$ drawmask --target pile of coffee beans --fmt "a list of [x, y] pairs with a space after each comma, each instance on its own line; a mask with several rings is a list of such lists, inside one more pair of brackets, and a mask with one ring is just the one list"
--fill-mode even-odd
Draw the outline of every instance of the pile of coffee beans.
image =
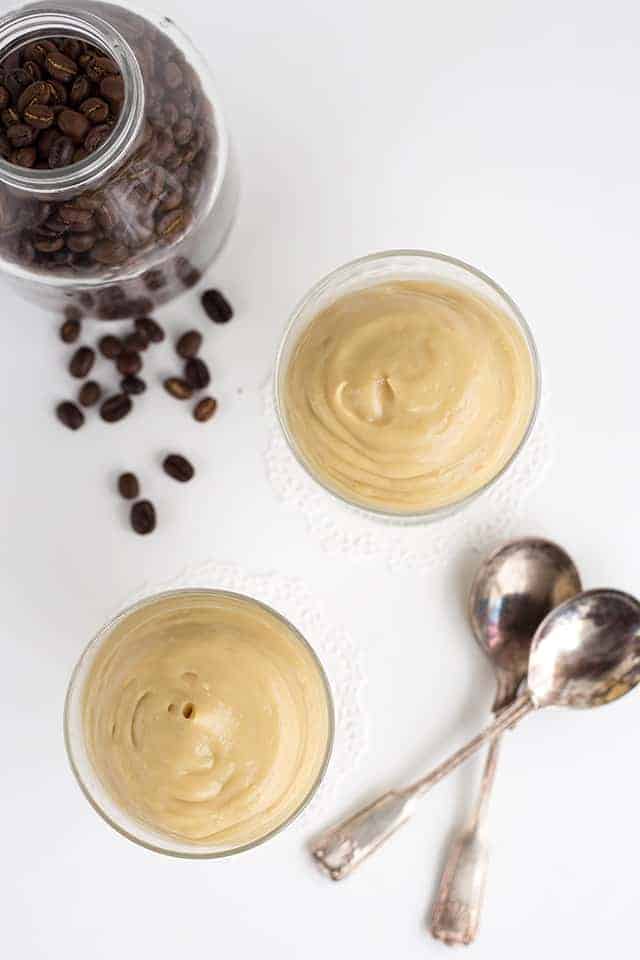
[[[119, 287], [108, 286], [96, 312], [105, 320], [147, 314], [153, 307], [153, 296], [170, 285], [194, 286], [201, 276], [185, 257], [172, 254], [173, 247], [188, 234], [199, 210], [206, 208], [206, 196], [214, 179], [216, 137], [212, 109], [196, 73], [170, 38], [144, 18], [110, 5], [97, 5], [128, 40], [144, 78], [144, 117], [137, 141], [126, 149], [110, 180], [59, 201], [41, 200], [38, 195], [0, 191], [0, 254], [36, 271], [52, 271], [70, 278], [116, 282], [117, 275], [150, 264], [141, 281], [152, 298], [140, 297], [136, 281], [127, 281], [138, 293], [117, 295]], [[114, 56], [78, 38], [51, 36], [12, 52], [0, 65], [0, 155], [17, 166], [54, 170], [82, 161], [106, 146], [122, 110], [127, 108], [126, 85]], [[93, 294], [86, 293], [85, 309], [95, 309]]]
[[[145, 366], [144, 356], [151, 347], [165, 340], [165, 331], [154, 318], [147, 316], [136, 317], [131, 328], [119, 336], [112, 333], [102, 334], [93, 347], [86, 344], [77, 345], [83, 330], [83, 318], [77, 307], [69, 304], [59, 331], [61, 342], [74, 347], [67, 365], [72, 378], [83, 380], [77, 394], [77, 403], [67, 399], [56, 406], [57, 417], [64, 426], [74, 431], [85, 425], [85, 411], [99, 404], [99, 415], [106, 423], [117, 423], [134, 410], [134, 397], [146, 391], [148, 382], [140, 376]], [[210, 385], [211, 377], [208, 366], [200, 356], [204, 336], [199, 330], [192, 328], [182, 333], [175, 342], [175, 352], [183, 363], [183, 375], [164, 379], [165, 389], [177, 399], [186, 400]], [[156, 514], [154, 504], [147, 499], [139, 500], [140, 486], [136, 475], [128, 471], [119, 477], [118, 490], [123, 498], [135, 500], [130, 511], [130, 525], [139, 534], [151, 533], [156, 527]], [[165, 457], [161, 467], [168, 476], [182, 483], [190, 481], [195, 475], [195, 468], [181, 453], [171, 453]], [[208, 316], [217, 323], [222, 315], [225, 323], [234, 314], [231, 305], [218, 290], [208, 290], [202, 294], [202, 303]], [[104, 396], [101, 384], [95, 378], [88, 379], [96, 364], [105, 360], [109, 363], [119, 379], [119, 389]], [[198, 398], [191, 412], [198, 423], [211, 420], [217, 409], [217, 399], [207, 394]], [[218, 311], [214, 316], [205, 304], [216, 302]]]

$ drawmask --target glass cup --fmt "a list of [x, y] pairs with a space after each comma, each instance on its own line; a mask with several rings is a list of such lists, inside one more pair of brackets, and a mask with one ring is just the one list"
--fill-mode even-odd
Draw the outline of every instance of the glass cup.
[[[332, 751], [334, 734], [334, 706], [329, 684], [321, 663], [310, 645], [291, 623], [271, 608], [250, 597], [222, 590], [193, 588], [170, 591], [149, 597], [127, 608], [107, 624], [86, 647], [73, 671], [66, 698], [64, 714], [65, 745], [72, 770], [80, 787], [93, 808], [111, 827], [130, 840], [151, 850], [171, 856], [192, 859], [211, 859], [224, 857], [250, 849], [266, 841], [289, 825], [309, 803], [324, 778]], [[318, 772], [309, 790], [295, 810], [280, 823], [262, 836], [245, 843], [213, 844], [190, 842], [160, 831], [122, 808], [103, 783], [93, 762], [86, 742], [83, 721], [85, 688], [96, 659], [116, 628], [132, 617], [147, 613], [165, 618], [167, 605], [174, 625], [181, 610], [187, 611], [194, 600], [201, 602], [227, 599], [254, 607], [285, 626], [291, 638], [316, 670], [323, 691], [326, 710], [326, 746], [317, 759]]]
[[[538, 355], [531, 331], [516, 304], [502, 288], [484, 273], [464, 262], [442, 254], [417, 250], [393, 250], [369, 255], [343, 265], [318, 282], [296, 307], [285, 330], [276, 358], [275, 383], [275, 403], [280, 424], [290, 450], [307, 473], [328, 493], [346, 505], [374, 518], [400, 524], [431, 522], [459, 512], [493, 486], [519, 456], [531, 434], [539, 409], [541, 378]], [[534, 381], [534, 399], [527, 427], [516, 449], [496, 474], [469, 495], [445, 505], [413, 512], [403, 512], [379, 508], [351, 498], [342, 490], [332, 484], [310, 462], [298, 443], [288, 417], [285, 399], [285, 380], [292, 356], [301, 335], [318, 314], [345, 295], [387, 282], [402, 281], [439, 281], [477, 295], [496, 307], [514, 322], [522, 335], [529, 353]]]

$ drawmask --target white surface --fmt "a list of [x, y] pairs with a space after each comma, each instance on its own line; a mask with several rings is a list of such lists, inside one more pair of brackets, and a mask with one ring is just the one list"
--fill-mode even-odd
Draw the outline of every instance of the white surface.
[[[221, 403], [220, 417], [205, 427], [190, 422], [178, 404], [156, 391], [142, 401], [149, 414], [111, 427], [94, 422], [75, 435], [53, 421], [52, 406], [69, 389], [55, 321], [3, 296], [0, 335], [0, 399], [3, 423], [1, 577], [3, 666], [1, 703], [2, 953], [22, 960], [204, 957], [319, 958], [365, 956], [370, 960], [447, 955], [424, 931], [447, 831], [457, 824], [476, 766], [436, 788], [414, 823], [348, 882], [333, 886], [312, 869], [304, 850], [308, 827], [299, 825], [255, 852], [220, 863], [179, 862], [153, 855], [120, 839], [89, 809], [66, 768], [60, 717], [68, 674], [83, 644], [119, 602], [146, 580], [165, 580], [187, 563], [215, 559], [304, 577], [332, 618], [365, 646], [372, 749], [330, 817], [378, 788], [437, 760], [483, 720], [491, 697], [491, 675], [469, 636], [460, 602], [475, 558], [455, 555], [427, 577], [324, 555], [301, 521], [276, 503], [264, 474], [260, 388], [269, 370], [279, 332], [294, 301], [323, 273], [356, 254], [394, 246], [427, 247], [465, 258], [494, 276], [519, 302], [537, 337], [551, 394], [557, 450], [554, 468], [528, 502], [520, 529], [554, 536], [576, 556], [586, 582], [639, 590], [638, 523], [638, 225], [640, 218], [637, 42], [640, 14], [631, 0], [450, 3], [362, 0], [235, 0], [231, 3], [165, 1], [164, 6], [200, 43], [215, 70], [240, 155], [245, 183], [239, 222], [210, 279], [230, 293], [238, 318], [226, 328], [211, 328], [206, 345]], [[493, 808], [493, 863], [477, 958], [631, 957], [637, 925], [638, 694], [590, 715], [548, 712], [528, 720], [506, 745]], [[152, 539], [133, 537], [111, 486], [120, 467], [136, 469], [160, 509], [159, 530]], [[154, 462], [168, 445], [192, 454], [201, 469], [192, 489], [173, 488]], [[180, 328], [201, 315], [189, 294], [160, 317]]]

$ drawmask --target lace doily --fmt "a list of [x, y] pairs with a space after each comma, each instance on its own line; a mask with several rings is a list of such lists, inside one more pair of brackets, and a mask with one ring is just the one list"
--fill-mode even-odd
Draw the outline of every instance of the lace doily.
[[265, 453], [267, 473], [275, 493], [282, 502], [305, 517], [309, 530], [327, 552], [334, 554], [348, 554], [350, 559], [374, 559], [393, 568], [425, 570], [466, 548], [477, 549], [485, 544], [493, 544], [508, 536], [526, 498], [542, 479], [551, 461], [552, 446], [546, 411], [549, 405], [548, 397], [543, 398], [535, 427], [525, 447], [505, 474], [483, 495], [457, 514], [423, 525], [401, 525], [371, 518], [333, 498], [308, 476], [290, 452], [279, 423], [275, 407], [273, 386], [271, 382], [264, 388], [264, 405], [268, 434], [268, 443]]
[[273, 573], [263, 574], [248, 573], [236, 565], [212, 562], [203, 565], [187, 567], [179, 575], [164, 582], [145, 582], [119, 606], [119, 610], [155, 593], [190, 587], [216, 588], [248, 595], [272, 607], [291, 621], [312, 646], [325, 669], [333, 694], [335, 713], [335, 738], [332, 756], [324, 781], [306, 812], [314, 811], [331, 802], [336, 790], [347, 775], [352, 776], [366, 750], [365, 713], [362, 702], [365, 676], [361, 651], [343, 628], [331, 624], [302, 581]]

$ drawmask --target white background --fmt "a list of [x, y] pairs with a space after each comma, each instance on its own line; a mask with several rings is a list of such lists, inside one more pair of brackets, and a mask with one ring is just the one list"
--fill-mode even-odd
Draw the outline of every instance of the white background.
[[[51, 410], [69, 390], [57, 321], [2, 293], [0, 339], [1, 465], [0, 601], [2, 642], [0, 795], [2, 836], [0, 953], [23, 960], [221, 957], [297, 958], [446, 956], [446, 948], [429, 939], [425, 923], [448, 833], [459, 822], [477, 767], [462, 771], [428, 797], [417, 819], [349, 881], [334, 886], [313, 870], [304, 848], [311, 824], [299, 824], [257, 851], [223, 862], [186, 863], [153, 855], [117, 837], [88, 807], [68, 772], [61, 735], [62, 701], [71, 667], [88, 638], [135, 588], [173, 575], [186, 563], [216, 559], [303, 577], [332, 620], [347, 627], [365, 652], [370, 753], [326, 816], [329, 821], [365, 796], [434, 762], [484, 721], [491, 697], [491, 676], [466, 627], [461, 601], [471, 570], [469, 558], [455, 556], [429, 577], [326, 557], [307, 534], [303, 520], [277, 503], [265, 478], [261, 392], [287, 312], [313, 281], [346, 259], [378, 249], [408, 245], [447, 252], [484, 268], [516, 298], [534, 330], [541, 350], [556, 441], [555, 462], [544, 483], [530, 498], [518, 529], [558, 538], [579, 562], [585, 582], [639, 591], [638, 511], [638, 414], [640, 159], [638, 6], [630, 0], [563, 2], [316, 0], [163, 0], [163, 7], [198, 41], [215, 71], [241, 161], [244, 190], [237, 227], [208, 280], [228, 292], [238, 315], [226, 328], [209, 326], [190, 293], [159, 316], [178, 331], [196, 321], [209, 335], [204, 349], [214, 371], [220, 416], [204, 427], [191, 422], [179, 404], [155, 390], [139, 404], [146, 413], [110, 428], [96, 419], [76, 435], [59, 427]], [[592, 714], [548, 712], [528, 720], [506, 745], [493, 808], [493, 860], [481, 934], [472, 954], [479, 958], [635, 957], [637, 940], [640, 774], [637, 761], [638, 695]], [[159, 529], [152, 539], [130, 534], [112, 484], [120, 468], [136, 469], [159, 509]], [[189, 489], [173, 487], [156, 465], [163, 451], [176, 446], [198, 462], [199, 476]]]

